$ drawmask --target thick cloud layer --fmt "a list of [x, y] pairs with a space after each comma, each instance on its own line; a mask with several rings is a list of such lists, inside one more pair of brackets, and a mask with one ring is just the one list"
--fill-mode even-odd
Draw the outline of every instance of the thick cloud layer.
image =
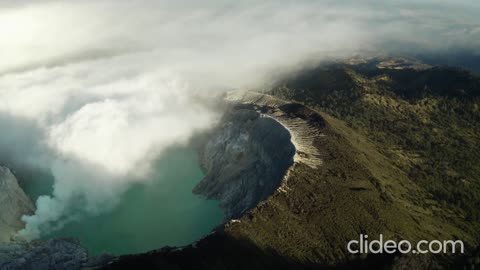
[[271, 75], [297, 68], [306, 62], [345, 57], [360, 53], [442, 51], [458, 48], [476, 50], [480, 47], [480, 23], [478, 17], [480, 5], [477, 1], [379, 1], [262, 1], [112, 1], [24, 1], [0, 2], [0, 139], [0, 157], [11, 162], [50, 169], [55, 177], [54, 195], [38, 199], [36, 215], [24, 218], [28, 226], [19, 234], [27, 238], [36, 238], [83, 213], [95, 214], [113, 208], [121, 193], [134, 181], [145, 181], [150, 161], [172, 145], [187, 142], [196, 130], [209, 128], [217, 118], [216, 112], [198, 100], [223, 89], [257, 87], [270, 83]]

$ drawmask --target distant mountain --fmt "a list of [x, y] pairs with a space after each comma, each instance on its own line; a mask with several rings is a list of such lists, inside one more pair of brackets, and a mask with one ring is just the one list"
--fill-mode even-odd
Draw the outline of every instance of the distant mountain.
[[468, 49], [455, 49], [457, 50], [452, 50], [435, 53], [421, 54], [417, 54], [416, 58], [420, 59], [426, 63], [437, 66], [451, 66], [462, 67], [466, 69], [470, 70], [477, 74], [480, 74], [480, 51], [476, 51]]

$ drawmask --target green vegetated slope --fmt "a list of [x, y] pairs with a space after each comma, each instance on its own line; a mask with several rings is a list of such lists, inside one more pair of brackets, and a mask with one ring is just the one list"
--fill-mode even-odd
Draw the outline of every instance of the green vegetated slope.
[[414, 181], [431, 193], [445, 208], [449, 208], [471, 221], [480, 221], [480, 79], [466, 71], [446, 68], [436, 68], [419, 71], [409, 69], [403, 70], [345, 67], [338, 66], [328, 69], [318, 69], [307, 73], [273, 90], [276, 95], [303, 102], [338, 119], [345, 121], [347, 125], [373, 142], [378, 149]]
[[[323, 164], [315, 169], [298, 162], [290, 171], [286, 186], [261, 203], [238, 221], [230, 222], [223, 228], [195, 244], [181, 249], [165, 249], [140, 256], [124, 257], [107, 269], [127, 269], [134, 266], [154, 267], [164, 266], [168, 269], [271, 269], [351, 268], [382, 269], [426, 269], [442, 265], [446, 268], [456, 268], [475, 263], [475, 258], [480, 239], [479, 204], [480, 196], [480, 158], [479, 79], [467, 72], [453, 69], [436, 68], [421, 70], [405, 69], [401, 70], [379, 69], [372, 65], [348, 65], [341, 64], [302, 72], [284, 81], [271, 90], [271, 94], [283, 99], [305, 104], [304, 110], [292, 105], [291, 117], [304, 119], [320, 130], [323, 135], [316, 138], [314, 144], [322, 154]], [[382, 233], [386, 239], [429, 240], [462, 239], [466, 245], [468, 256], [415, 255], [401, 256], [362, 256], [349, 254], [346, 248], [348, 241], [358, 238], [361, 233], [370, 235], [370, 241]], [[313, 117], [317, 112], [322, 117]]]
[[[335, 65], [304, 72], [283, 82], [272, 90], [272, 94], [285, 99], [301, 102], [320, 112], [335, 135], [322, 138], [317, 145], [328, 153], [324, 166], [316, 171], [298, 168], [292, 176], [292, 182], [303, 180], [304, 191], [294, 187], [291, 191], [311, 194], [311, 203], [323, 205], [309, 208], [305, 203], [301, 208], [315, 210], [309, 223], [317, 227], [318, 233], [325, 233], [325, 237], [318, 237], [324, 246], [318, 249], [319, 257], [334, 255], [335, 250], [344, 239], [332, 239], [330, 249], [327, 242], [333, 237], [348, 239], [360, 231], [400, 236], [406, 239], [447, 239], [451, 237], [465, 240], [470, 246], [469, 252], [473, 252], [479, 240], [480, 220], [480, 80], [469, 72], [450, 68], [435, 68], [423, 70], [406, 69], [394, 70], [366, 66]], [[301, 249], [290, 247], [294, 256], [315, 257], [308, 253], [302, 254]], [[315, 240], [309, 235], [300, 246]], [[265, 242], [279, 242], [274, 239], [261, 240]], [[284, 218], [291, 221], [295, 217]], [[287, 195], [286, 204], [290, 203]]]

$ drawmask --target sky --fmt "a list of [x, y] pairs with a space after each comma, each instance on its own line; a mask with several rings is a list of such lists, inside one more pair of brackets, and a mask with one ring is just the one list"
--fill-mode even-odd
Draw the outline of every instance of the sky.
[[21, 0], [17, 1], [0, 1], [0, 128], [0, 157], [9, 162], [49, 170], [55, 177], [54, 194], [40, 198], [36, 203], [37, 211], [33, 216], [23, 217], [28, 226], [18, 234], [28, 239], [33, 239], [64, 224], [81, 212], [96, 214], [114, 208], [120, 194], [134, 182], [147, 181], [151, 161], [172, 145], [187, 143], [196, 132], [211, 128], [219, 119], [218, 112], [200, 101], [229, 89], [243, 89], [267, 87], [276, 77], [311, 64], [329, 60], [382, 53], [396, 54], [447, 53], [458, 50], [467, 50], [480, 55], [480, 2], [475, 0], [365, 1], [316, 1], [310, 0], [280, 1], [116, 1], [112, 0], [76, 1]]

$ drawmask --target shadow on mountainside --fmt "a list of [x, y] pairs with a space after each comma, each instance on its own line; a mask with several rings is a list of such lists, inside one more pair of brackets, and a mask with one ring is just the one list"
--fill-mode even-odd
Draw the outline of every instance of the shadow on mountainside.
[[122, 256], [116, 261], [101, 269], [109, 270], [113, 269], [173, 269], [177, 270], [186, 269], [208, 270], [223, 269], [295, 269], [383, 269], [387, 266], [391, 265], [393, 261], [394, 256], [372, 256], [365, 259], [357, 260], [345, 264], [334, 266], [328, 266], [320, 264], [299, 262], [287, 257], [282, 256], [271, 250], [262, 250], [250, 241], [243, 239], [236, 239], [220, 232], [218, 232], [207, 237], [195, 244], [182, 248], [174, 248], [166, 247], [162, 249], [145, 254], [137, 255]]

